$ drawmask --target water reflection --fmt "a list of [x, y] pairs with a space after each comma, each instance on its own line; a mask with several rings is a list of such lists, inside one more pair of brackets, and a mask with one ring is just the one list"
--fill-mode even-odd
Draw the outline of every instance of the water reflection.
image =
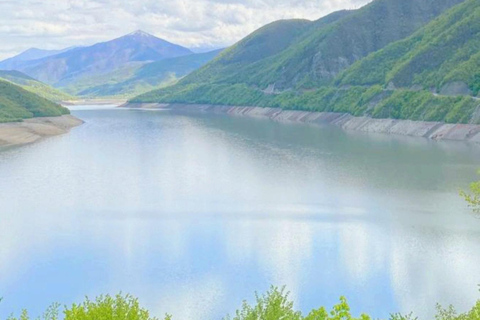
[[130, 110], [99, 110], [75, 111], [88, 122], [68, 134], [25, 147], [0, 152], [0, 295], [5, 297], [0, 310], [0, 319], [27, 306], [35, 316], [53, 301], [68, 303], [101, 293], [129, 292], [138, 296], [158, 317], [167, 311], [180, 319], [217, 319], [238, 307], [244, 298], [252, 298], [254, 291], [265, 291], [271, 284], [287, 285], [299, 307], [305, 311], [321, 305], [332, 306], [341, 294], [349, 297], [355, 312], [366, 311], [377, 317], [387, 317], [391, 311], [414, 312], [425, 318], [432, 315], [436, 301], [466, 308], [477, 298], [476, 283], [480, 283], [480, 223], [468, 213], [456, 191], [470, 181], [478, 166], [479, 150], [467, 145], [434, 143], [419, 139], [379, 138], [342, 132], [337, 129], [278, 124], [260, 120], [204, 116], [195, 117]]

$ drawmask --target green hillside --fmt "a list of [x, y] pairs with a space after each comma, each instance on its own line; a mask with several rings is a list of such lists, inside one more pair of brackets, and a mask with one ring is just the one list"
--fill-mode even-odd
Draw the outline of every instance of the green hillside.
[[225, 51], [216, 59], [199, 70], [194, 72], [179, 83], [181, 85], [196, 83], [247, 83], [253, 85], [259, 85], [266, 88], [272, 81], [259, 81], [259, 79], [269, 72], [269, 67], [271, 63], [276, 63], [275, 59], [291, 46], [296, 45], [305, 35], [315, 30], [320, 30], [352, 13], [348, 11], [342, 11], [330, 15], [318, 21], [313, 22], [306, 20], [283, 20], [272, 23], [261, 28]]
[[315, 22], [299, 21], [280, 21], [262, 28], [237, 44], [205, 67], [182, 80], [180, 84], [203, 83], [244, 83], [264, 88], [274, 84], [277, 89], [283, 90], [291, 88], [309, 88], [330, 84], [337, 75], [355, 62], [371, 53], [379, 50], [393, 42], [406, 38], [446, 10], [464, 0], [377, 0], [358, 10], [337, 12]]
[[429, 89], [433, 88], [439, 93], [452, 95], [457, 94], [469, 94], [478, 95], [480, 90], [480, 2], [476, 0], [468, 0], [449, 11], [407, 39], [394, 43], [358, 62], [338, 78], [337, 83], [341, 85], [371, 85], [378, 84], [399, 87], [411, 87]]
[[[300, 28], [299, 35], [290, 37], [291, 44], [285, 49], [258, 61], [242, 60], [242, 55], [248, 42], [265, 33], [261, 29], [237, 44], [200, 70], [186, 77], [176, 85], [147, 93], [131, 100], [134, 102], [155, 102], [261, 106], [314, 111], [345, 112], [357, 116], [435, 121], [443, 121], [451, 123], [479, 123], [478, 109], [480, 100], [468, 96], [469, 92], [477, 95], [479, 88], [479, 51], [480, 45], [478, 0], [461, 1], [399, 0], [377, 0], [361, 9], [328, 16], [312, 24]], [[448, 90], [467, 94], [450, 97]], [[440, 95], [431, 92], [431, 87], [438, 88]], [[389, 40], [405, 36], [401, 39], [393, 42]], [[456, 1], [461, 3], [450, 8]]]
[[428, 121], [442, 121], [450, 123], [480, 123], [480, 119], [476, 118], [474, 114], [480, 104], [479, 100], [466, 96], [448, 97], [435, 95], [427, 91], [395, 90], [386, 90], [379, 86], [357, 86], [346, 89], [331, 87], [323, 87], [313, 90], [296, 92], [292, 91], [274, 95], [268, 94], [244, 84], [216, 84], [212, 85], [191, 85], [180, 91], [176, 88], [171, 87], [164, 90], [151, 92], [131, 100], [131, 102], [155, 103], [160, 101], [166, 103], [207, 104], [235, 106], [248, 106], [271, 107], [292, 110], [300, 110], [320, 112], [332, 112], [347, 113], [357, 116], [369, 116], [375, 118], [383, 118], [404, 119]]
[[27, 118], [53, 116], [60, 116], [65, 114], [69, 114], [69, 110], [59, 105], [37, 95], [9, 82], [0, 79], [0, 122], [9, 122], [20, 121]]
[[55, 101], [70, 100], [74, 98], [70, 95], [65, 93], [46, 84], [36, 80], [18, 71], [8, 71], [0, 70], [0, 79], [5, 80], [22, 87], [26, 90], [36, 94], [51, 101]]
[[204, 65], [216, 57], [222, 50], [215, 50], [215, 51], [172, 58], [145, 64], [131, 64], [104, 75], [86, 77], [81, 79], [71, 79], [71, 82], [67, 80], [62, 84], [62, 89], [76, 95], [86, 97], [132, 97], [146, 92], [173, 84], [181, 78]]

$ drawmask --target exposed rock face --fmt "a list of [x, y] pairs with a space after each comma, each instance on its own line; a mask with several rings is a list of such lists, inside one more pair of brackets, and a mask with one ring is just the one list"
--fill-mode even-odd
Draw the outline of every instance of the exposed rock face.
[[202, 113], [206, 112], [239, 116], [267, 118], [274, 121], [285, 122], [295, 122], [313, 124], [330, 124], [338, 126], [345, 130], [350, 130], [371, 133], [391, 134], [416, 137], [422, 137], [434, 140], [469, 141], [469, 142], [480, 143], [480, 125], [460, 124], [447, 124], [440, 122], [431, 122], [404, 120], [388, 119], [376, 119], [365, 117], [355, 117], [351, 115], [342, 113], [297, 111], [291, 110], [284, 110], [277, 108], [245, 107], [220, 106], [206, 105], [135, 104], [124, 104], [122, 107], [137, 108], [159, 108], [170, 109], [174, 112]]
[[275, 92], [275, 84], [270, 84], [263, 92], [266, 94], [274, 94]]
[[461, 95], [472, 95], [472, 92], [467, 84], [463, 82], [459, 81], [455, 82], [450, 82], [446, 84], [441, 88], [440, 93], [442, 95], [454, 96]]

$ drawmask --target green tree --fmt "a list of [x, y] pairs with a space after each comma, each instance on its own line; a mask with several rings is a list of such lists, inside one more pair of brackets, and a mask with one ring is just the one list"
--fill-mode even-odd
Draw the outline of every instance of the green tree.
[[[289, 293], [285, 292], [285, 288], [280, 289], [276, 287], [272, 287], [266, 294], [259, 296], [261, 295], [256, 294], [256, 304], [252, 306], [245, 301], [243, 303], [242, 308], [236, 311], [236, 314], [233, 320], [256, 320], [260, 319], [265, 320], [275, 320], [279, 319], [298, 320], [302, 320], [301, 313], [293, 310], [293, 303], [289, 299]], [[231, 319], [228, 315], [224, 320], [229, 320]]]
[[[63, 317], [59, 317], [60, 304], [54, 304], [46, 310], [46, 312], [37, 320], [56, 320], [60, 319], [69, 320], [159, 320], [150, 316], [149, 311], [141, 307], [137, 299], [129, 295], [118, 294], [114, 297], [107, 295], [102, 295], [98, 297], [93, 301], [87, 297], [83, 303], [79, 304], [73, 304], [69, 307], [66, 306], [63, 312]], [[12, 316], [7, 320], [30, 320], [28, 313], [25, 309], [18, 318]], [[170, 315], [166, 315], [165, 320], [172, 320]]]
[[[358, 317], [352, 316], [349, 306], [345, 297], [341, 297], [339, 303], [329, 312], [323, 307], [311, 311], [307, 316], [303, 316], [301, 312], [294, 309], [294, 304], [285, 288], [280, 289], [272, 286], [270, 290], [261, 295], [256, 294], [256, 302], [252, 305], [244, 301], [242, 307], [236, 311], [233, 318], [228, 316], [223, 320], [372, 320], [370, 316], [363, 314]], [[70, 320], [158, 320], [157, 318], [151, 317], [148, 310], [140, 307], [137, 299], [129, 295], [119, 295], [112, 297], [108, 295], [99, 297], [93, 301], [86, 298], [83, 303], [64, 308], [63, 317], [59, 317], [59, 304], [53, 304], [38, 320], [57, 320], [61, 319]], [[480, 300], [467, 312], [460, 314], [451, 306], [444, 308], [438, 305], [435, 320], [480, 320]], [[397, 313], [390, 316], [389, 320], [418, 320], [412, 313], [405, 315]], [[28, 313], [25, 309], [18, 318], [12, 316], [6, 320], [31, 320]], [[173, 320], [172, 316], [167, 314], [163, 320]]]
[[[480, 181], [478, 181], [470, 184], [470, 190], [469, 192], [461, 191], [461, 194], [465, 199], [469, 205], [475, 212], [480, 213]], [[480, 174], [480, 170], [478, 173]]]

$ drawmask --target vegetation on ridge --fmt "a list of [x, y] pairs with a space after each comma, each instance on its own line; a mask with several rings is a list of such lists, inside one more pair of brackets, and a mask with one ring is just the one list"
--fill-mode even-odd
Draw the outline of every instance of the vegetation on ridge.
[[[341, 297], [339, 303], [329, 311], [323, 307], [311, 311], [304, 317], [301, 312], [294, 309], [294, 304], [289, 298], [289, 294], [283, 289], [272, 287], [265, 295], [256, 295], [256, 302], [252, 305], [244, 301], [241, 308], [236, 311], [233, 317], [227, 316], [223, 320], [350, 320], [368, 320], [373, 318], [368, 315], [363, 314], [358, 317], [353, 316], [345, 297]], [[118, 295], [113, 297], [108, 295], [99, 297], [93, 301], [87, 298], [83, 303], [64, 308], [63, 315], [64, 320], [159, 320], [150, 315], [149, 311], [141, 307], [137, 299], [129, 295]], [[480, 300], [478, 300], [471, 310], [459, 315], [452, 306], [445, 309], [438, 305], [435, 320], [480, 320]], [[42, 320], [56, 320], [60, 319], [59, 304], [53, 304], [43, 315]], [[390, 320], [412, 320], [417, 319], [411, 314], [406, 316], [399, 314], [391, 314]], [[30, 318], [27, 311], [23, 311], [19, 318], [12, 316], [6, 320], [29, 320]], [[173, 320], [172, 316], [167, 314], [164, 320]]]
[[355, 116], [368, 116], [376, 118], [408, 119], [422, 121], [437, 121], [451, 123], [478, 123], [480, 119], [475, 119], [473, 115], [480, 102], [470, 97], [451, 97], [437, 96], [427, 91], [393, 90], [385, 90], [380, 86], [365, 87], [357, 86], [346, 89], [331, 87], [321, 87], [315, 90], [295, 92], [290, 91], [275, 95], [269, 94], [243, 84], [218, 84], [214, 85], [192, 85], [184, 87], [181, 91], [176, 87], [170, 87], [145, 94], [131, 100], [135, 103], [154, 103], [160, 101], [166, 103], [193, 104], [208, 104], [234, 106], [252, 106], [282, 108], [288, 110], [300, 110], [318, 112], [329, 112], [348, 113]]
[[60, 116], [65, 114], [69, 114], [69, 110], [59, 105], [26, 90], [7, 81], [0, 80], [0, 122], [13, 122], [28, 118], [39, 117]]
[[[479, 95], [480, 88], [480, 2], [476, 0], [467, 0], [439, 17], [407, 39], [394, 43], [374, 53], [355, 64], [340, 76], [336, 82], [340, 85], [371, 85], [380, 84], [385, 86], [391, 83], [398, 87], [406, 87], [417, 86], [427, 89], [434, 88], [439, 92], [443, 91], [447, 94], [468, 94]], [[456, 82], [461, 82], [459, 88], [447, 88]], [[462, 88], [461, 84], [465, 84]]]
[[[480, 4], [477, 0], [429, 1], [377, 0], [359, 10], [338, 12], [311, 23], [299, 20], [277, 22], [260, 29], [232, 47], [204, 67], [181, 80], [178, 84], [141, 95], [131, 100], [132, 102], [205, 104], [241, 106], [279, 107], [286, 109], [327, 112], [340, 112], [360, 116], [445, 122], [450, 123], [480, 123], [480, 101], [468, 95], [480, 91], [479, 56], [480, 42]], [[289, 26], [291, 31], [281, 45], [272, 47], [262, 44], [262, 39], [276, 39], [283, 27]], [[440, 88], [448, 84], [440, 94], [432, 93], [432, 87]], [[461, 86], [462, 81], [468, 85], [466, 90]]]
[[58, 102], [59, 101], [70, 100], [74, 98], [72, 96], [50, 86], [22, 73], [18, 71], [8, 71], [0, 70], [0, 79], [8, 81], [21, 87], [26, 90], [38, 95], [44, 98], [49, 100]]
[[242, 83], [263, 88], [273, 84], [279, 89], [298, 88], [310, 88], [331, 84], [336, 75], [367, 55], [383, 48], [389, 44], [409, 36], [449, 8], [464, 0], [376, 0], [358, 10], [336, 12], [314, 22], [299, 20], [277, 21], [258, 30], [239, 42], [203, 68], [193, 73], [180, 82], [184, 85], [189, 84], [225, 83], [236, 84]]
[[84, 77], [68, 79], [61, 83], [60, 88], [75, 95], [90, 98], [102, 97], [117, 98], [129, 98], [146, 92], [173, 84], [186, 75], [204, 65], [217, 56], [221, 50], [216, 50], [209, 52], [189, 55], [161, 60], [156, 62], [146, 63], [131, 63], [112, 72], [106, 74], [96, 75], [91, 75]]

